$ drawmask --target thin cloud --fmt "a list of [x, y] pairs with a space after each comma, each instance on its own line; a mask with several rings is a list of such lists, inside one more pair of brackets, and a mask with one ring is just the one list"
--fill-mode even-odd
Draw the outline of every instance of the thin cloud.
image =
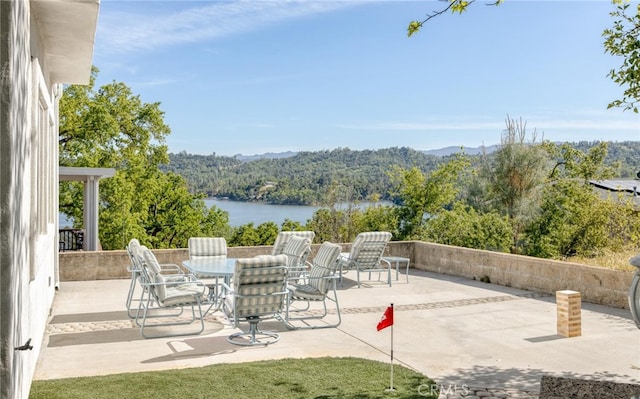
[[[390, 122], [355, 124], [341, 124], [336, 127], [349, 130], [362, 130], [409, 131], [480, 131], [493, 130], [498, 132], [505, 129], [505, 124], [503, 121], [499, 122], [488, 122], [480, 120], [476, 121], [445, 121], [423, 122]], [[548, 131], [561, 130], [627, 130], [640, 132], [640, 119], [634, 120], [608, 118], [598, 119], [557, 119], [533, 118], [531, 119], [522, 119], [526, 124], [528, 130]]]
[[150, 14], [149, 7], [129, 12], [109, 12], [107, 7], [103, 7], [98, 26], [97, 41], [103, 53], [120, 54], [141, 51], [148, 51], [174, 45], [226, 37], [258, 30], [290, 20], [333, 11], [358, 4], [358, 2], [280, 1], [228, 1], [209, 4], [189, 3], [197, 6], [175, 12], [161, 11], [157, 14]]

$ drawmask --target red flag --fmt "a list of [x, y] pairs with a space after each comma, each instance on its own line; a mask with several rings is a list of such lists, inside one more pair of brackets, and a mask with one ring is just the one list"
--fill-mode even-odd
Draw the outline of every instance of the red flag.
[[379, 331], [383, 329], [392, 325], [393, 325], [393, 306], [389, 306], [385, 311], [378, 324], [377, 325], [377, 331]]

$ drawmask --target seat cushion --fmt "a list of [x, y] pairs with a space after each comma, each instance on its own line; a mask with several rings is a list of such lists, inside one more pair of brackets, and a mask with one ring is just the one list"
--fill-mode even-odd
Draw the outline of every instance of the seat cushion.
[[300, 299], [307, 300], [320, 301], [324, 300], [324, 294], [320, 292], [317, 288], [309, 284], [304, 284], [300, 285], [293, 285], [292, 287], [293, 289], [291, 294], [294, 299]]
[[166, 277], [160, 274], [156, 278], [157, 285], [156, 288], [159, 300], [163, 306], [190, 305], [195, 304], [199, 301], [201, 301], [204, 293], [204, 286], [191, 282], [173, 282], [173, 276]]

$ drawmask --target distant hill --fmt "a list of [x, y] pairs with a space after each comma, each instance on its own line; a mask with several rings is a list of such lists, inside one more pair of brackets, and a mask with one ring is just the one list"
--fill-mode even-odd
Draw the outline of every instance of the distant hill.
[[[375, 198], [394, 201], [394, 194], [389, 172], [396, 167], [407, 169], [415, 167], [427, 173], [448, 160], [454, 154], [462, 151], [471, 158], [472, 166], [481, 161], [483, 148], [452, 147], [435, 150], [420, 151], [405, 147], [357, 151], [344, 148], [311, 152], [296, 152], [292, 151], [251, 155], [237, 155], [233, 157], [210, 155], [192, 155], [185, 152], [169, 154], [170, 162], [160, 169], [179, 174], [185, 178], [192, 192], [199, 192], [209, 197], [219, 196], [241, 201], [261, 201], [275, 204], [314, 205], [330, 202], [337, 198], [349, 201], [365, 201]], [[605, 164], [620, 164], [616, 178], [624, 179], [634, 178], [639, 170], [640, 141], [634, 142], [610, 142]], [[597, 143], [594, 142], [570, 143], [575, 148], [585, 153]], [[499, 146], [494, 145], [484, 148], [487, 154], [495, 153]]]
[[248, 162], [257, 160], [262, 159], [279, 159], [293, 157], [299, 153], [291, 151], [285, 151], [287, 152], [276, 153], [270, 152], [262, 154], [247, 155], [239, 154], [234, 155], [234, 159], [235, 158], [243, 162]]
[[[464, 151], [465, 154], [470, 155], [481, 155], [484, 149], [487, 153], [491, 153], [497, 150], [498, 145], [490, 145], [492, 146], [481, 147], [483, 146], [477, 147], [451, 146], [438, 149], [419, 151], [427, 155], [431, 155], [439, 157], [446, 157]], [[236, 159], [243, 162], [248, 162], [263, 159], [281, 159], [296, 156], [299, 152], [287, 151], [278, 153], [271, 152], [260, 154], [249, 155], [237, 154], [233, 156]]]
[[465, 154], [470, 155], [480, 155], [483, 153], [483, 149], [487, 153], [491, 153], [497, 150], [499, 146], [497, 145], [490, 145], [492, 146], [480, 147], [473, 147], [455, 146], [451, 146], [439, 149], [421, 151], [427, 155], [442, 156], [447, 156], [464, 151]]

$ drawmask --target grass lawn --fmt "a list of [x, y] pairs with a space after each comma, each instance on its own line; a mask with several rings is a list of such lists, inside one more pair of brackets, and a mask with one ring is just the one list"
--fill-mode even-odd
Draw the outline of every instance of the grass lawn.
[[342, 398], [438, 398], [429, 394], [435, 382], [422, 374], [394, 364], [394, 392], [385, 392], [390, 382], [390, 364], [355, 358], [326, 358], [290, 359], [233, 364], [222, 364], [195, 368], [52, 380], [34, 381], [29, 398], [33, 399], [114, 398], [160, 398], [164, 399], [219, 398], [283, 398], [317, 399]]

